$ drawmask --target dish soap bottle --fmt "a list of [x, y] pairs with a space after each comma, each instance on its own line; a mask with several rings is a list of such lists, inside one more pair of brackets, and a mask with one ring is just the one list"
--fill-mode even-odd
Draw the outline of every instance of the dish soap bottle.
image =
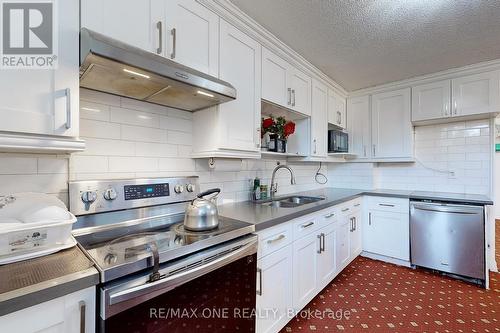
[[256, 201], [261, 199], [260, 183], [260, 179], [257, 177], [256, 177], [253, 182], [253, 199]]

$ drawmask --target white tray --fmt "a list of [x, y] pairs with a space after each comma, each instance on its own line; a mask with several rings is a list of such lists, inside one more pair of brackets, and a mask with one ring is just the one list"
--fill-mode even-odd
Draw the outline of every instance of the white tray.
[[26, 260], [43, 256], [51, 254], [75, 246], [77, 243], [75, 239], [71, 236], [65, 244], [58, 245], [41, 250], [38, 251], [24, 252], [9, 256], [7, 255], [0, 257], [0, 265], [8, 264], [20, 261]]

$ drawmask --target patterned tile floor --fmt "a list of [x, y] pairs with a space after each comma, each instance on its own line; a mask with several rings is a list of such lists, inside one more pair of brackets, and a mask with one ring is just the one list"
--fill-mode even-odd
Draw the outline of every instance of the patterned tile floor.
[[[484, 290], [474, 285], [422, 270], [416, 270], [359, 257], [350, 265], [328, 286], [314, 299], [309, 303], [299, 316], [291, 320], [281, 332], [307, 332], [384, 333], [388, 332], [413, 333], [447, 333], [500, 332], [500, 273], [490, 273], [490, 290]], [[496, 223], [497, 227], [496, 248], [500, 250], [500, 223]]]

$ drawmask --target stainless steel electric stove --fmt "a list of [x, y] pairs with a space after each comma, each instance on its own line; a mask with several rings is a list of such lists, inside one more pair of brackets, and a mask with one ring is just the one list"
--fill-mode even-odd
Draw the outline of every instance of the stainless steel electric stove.
[[[226, 298], [241, 293], [248, 293], [248, 285], [254, 290], [247, 295], [245, 307], [255, 308], [255, 282], [257, 237], [252, 234], [254, 226], [248, 223], [220, 217], [218, 228], [210, 231], [196, 232], [185, 230], [183, 226], [184, 213], [187, 203], [195, 198], [199, 187], [197, 176], [180, 178], [166, 178], [95, 181], [70, 181], [70, 210], [78, 217], [73, 232], [80, 246], [95, 263], [100, 273], [99, 298], [99, 331], [115, 332], [132, 327], [150, 322], [146, 309], [159, 302], [163, 305], [171, 301], [174, 294], [181, 298], [190, 295], [190, 299], [201, 297], [200, 289], [217, 275], [221, 287], [235, 280], [236, 265], [239, 277], [246, 276], [245, 288], [239, 284], [241, 290], [231, 290]], [[253, 323], [235, 318], [220, 322], [220, 327], [246, 327], [253, 330]], [[160, 325], [185, 327], [197, 322], [174, 318], [170, 321], [151, 321], [151, 325]], [[143, 315], [130, 316], [131, 311], [135, 313], [144, 309]], [[162, 326], [158, 326], [155, 330], [162, 333]], [[214, 294], [214, 299], [219, 299], [222, 295]], [[194, 325], [209, 324], [202, 321]], [[214, 291], [203, 290], [204, 294]]]

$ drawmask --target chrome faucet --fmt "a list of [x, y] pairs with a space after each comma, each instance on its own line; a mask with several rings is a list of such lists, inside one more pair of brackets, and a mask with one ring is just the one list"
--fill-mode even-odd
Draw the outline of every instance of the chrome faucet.
[[283, 164], [284, 165], [279, 165], [273, 170], [272, 174], [270, 192], [270, 199], [273, 200], [274, 194], [275, 193], [276, 193], [278, 189], [278, 185], [279, 184], [275, 183], [275, 175], [278, 170], [283, 168], [288, 170], [290, 172], [291, 176], [291, 185], [295, 185], [296, 183], [294, 174], [292, 169], [288, 166]]

